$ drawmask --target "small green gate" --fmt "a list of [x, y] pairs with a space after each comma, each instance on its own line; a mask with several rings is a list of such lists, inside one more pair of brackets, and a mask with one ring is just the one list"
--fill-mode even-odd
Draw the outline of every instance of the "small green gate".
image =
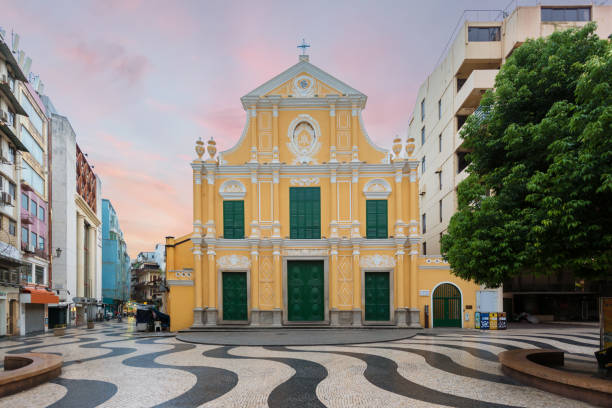
[[389, 272], [365, 272], [365, 321], [390, 321], [390, 297], [389, 276]]
[[244, 321], [248, 320], [247, 289], [247, 281], [246, 272], [222, 272], [223, 320], [232, 321]]
[[433, 294], [433, 327], [461, 327], [461, 295], [457, 287], [451, 284], [442, 284], [436, 288]]

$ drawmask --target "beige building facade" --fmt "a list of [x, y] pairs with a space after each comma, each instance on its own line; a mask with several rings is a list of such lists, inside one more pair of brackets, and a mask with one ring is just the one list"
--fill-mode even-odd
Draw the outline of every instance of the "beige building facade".
[[491, 21], [471, 21], [469, 12], [461, 25], [442, 60], [421, 86], [409, 124], [408, 137], [414, 138], [416, 145], [415, 157], [420, 161], [419, 172], [420, 221], [423, 237], [422, 252], [427, 255], [440, 255], [440, 236], [445, 233], [450, 219], [457, 209], [457, 199], [456, 192], [458, 184], [467, 177], [465, 157], [465, 152], [459, 132], [466, 119], [478, 108], [483, 92], [494, 87], [495, 78], [500, 68], [513, 51], [528, 39], [547, 36], [555, 31], [584, 25], [591, 21], [596, 21], [598, 25], [596, 33], [602, 38], [607, 38], [612, 32], [612, 6], [583, 5], [579, 6], [538, 6], [520, 7], [500, 13], [491, 13]]

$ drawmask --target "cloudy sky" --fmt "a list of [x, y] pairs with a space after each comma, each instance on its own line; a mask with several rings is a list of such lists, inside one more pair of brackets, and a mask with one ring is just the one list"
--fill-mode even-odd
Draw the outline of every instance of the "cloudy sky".
[[168, 235], [180, 236], [191, 231], [192, 206], [190, 161], [194, 156], [194, 141], [199, 137], [216, 139], [221, 150], [231, 147], [239, 137], [246, 119], [239, 98], [298, 61], [298, 44], [303, 37], [311, 44], [309, 61], [369, 96], [363, 120], [370, 136], [387, 148], [395, 134], [405, 135], [418, 87], [432, 70], [464, 9], [501, 9], [509, 0], [465, 1], [438, 0], [370, 1], [172, 1], [118, 0], [114, 1], [26, 0], [0, 0], [0, 25], [9, 33], [12, 29], [21, 35], [20, 47], [33, 59], [32, 69], [45, 84], [45, 94], [49, 95], [60, 114], [67, 116], [75, 129], [80, 147], [87, 153], [103, 183], [103, 197], [110, 199], [116, 209], [132, 258], [140, 251], [151, 250]]

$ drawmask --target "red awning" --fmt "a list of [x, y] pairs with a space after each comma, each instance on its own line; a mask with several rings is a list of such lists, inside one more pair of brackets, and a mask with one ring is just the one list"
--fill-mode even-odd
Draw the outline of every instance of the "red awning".
[[45, 304], [54, 303], [59, 303], [59, 297], [53, 292], [48, 291], [44, 289], [33, 288], [31, 287], [27, 287], [22, 289], [22, 293], [29, 293], [31, 296], [30, 303]]

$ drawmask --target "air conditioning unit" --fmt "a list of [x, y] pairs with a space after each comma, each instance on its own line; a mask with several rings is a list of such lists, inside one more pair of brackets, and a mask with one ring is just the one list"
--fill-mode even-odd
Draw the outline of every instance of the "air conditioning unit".
[[27, 246], [27, 250], [26, 252], [34, 253], [36, 249], [36, 246], [34, 244], [30, 244]]
[[0, 111], [0, 121], [7, 123], [8, 123], [8, 115], [7, 111]]
[[0, 82], [4, 83], [8, 83], [8, 76], [5, 74], [4, 74], [0, 76]]
[[420, 190], [419, 194], [422, 196], [426, 194], [426, 185], [424, 184]]
[[13, 198], [10, 193], [6, 192], [2, 192], [0, 198], [1, 198], [1, 202], [6, 205], [13, 205]]

